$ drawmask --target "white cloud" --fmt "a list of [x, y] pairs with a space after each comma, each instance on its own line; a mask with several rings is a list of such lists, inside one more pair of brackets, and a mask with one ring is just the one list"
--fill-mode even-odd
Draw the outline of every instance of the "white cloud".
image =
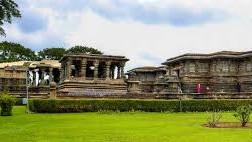
[[121, 22], [110, 21], [90, 11], [82, 14], [80, 23], [77, 29], [67, 36], [66, 42], [70, 44], [87, 44], [98, 48], [108, 54], [114, 54], [125, 55], [130, 58], [129, 67], [141, 65], [157, 65], [155, 61], [146, 59], [139, 55], [149, 53], [147, 54], [164, 60], [168, 58], [189, 52], [202, 53], [206, 53], [224, 50], [245, 51], [251, 49], [252, 43], [250, 39], [252, 35], [252, 25], [249, 23], [243, 23], [231, 21], [226, 21], [222, 23], [212, 24], [208, 24], [200, 26], [186, 27], [177, 28], [166, 25], [146, 25], [138, 22], [130, 21], [119, 21]]
[[[161, 0], [138, 0], [137, 3], [142, 5], [146, 7], [161, 8], [169, 7], [173, 5], [177, 5], [195, 10], [195, 12], [206, 9], [211, 10], [217, 9], [227, 13], [225, 20], [214, 23], [208, 23], [200, 25], [183, 27], [175, 27], [168, 24], [146, 24], [130, 19], [111, 20], [95, 12], [91, 8], [62, 12], [54, 8], [58, 6], [43, 5], [39, 5], [39, 2], [30, 1], [33, 8], [48, 18], [48, 25], [46, 30], [30, 34], [25, 34], [19, 31], [15, 25], [7, 26], [7, 31], [8, 39], [16, 40], [20, 42], [24, 41], [28, 41], [35, 45], [39, 45], [45, 43], [55, 46], [60, 43], [69, 46], [79, 44], [83, 44], [95, 47], [103, 51], [107, 54], [118, 55], [124, 55], [131, 60], [127, 65], [127, 69], [134, 67], [148, 65], [154, 65], [158, 66], [165, 59], [189, 52], [200, 53], [206, 53], [224, 50], [244, 51], [251, 50], [252, 44], [252, 20], [252, 0], [224, 0], [220, 1], [214, 0], [189, 0], [171, 0], [167, 1]], [[117, 8], [108, 0], [103, 3], [99, 5], [109, 8]], [[136, 3], [134, 0], [130, 0], [123, 3]], [[55, 3], [60, 4], [55, 0]], [[69, 3], [65, 0], [64, 3]]]

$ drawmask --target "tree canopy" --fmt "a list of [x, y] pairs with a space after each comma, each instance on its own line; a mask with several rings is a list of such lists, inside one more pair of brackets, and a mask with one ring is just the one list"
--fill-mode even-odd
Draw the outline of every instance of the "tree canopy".
[[83, 46], [77, 45], [76, 46], [69, 48], [66, 52], [66, 54], [76, 54], [80, 53], [91, 54], [104, 54], [102, 52], [92, 47]]
[[12, 0], [0, 0], [0, 35], [4, 36], [6, 35], [4, 29], [3, 30], [2, 26], [4, 23], [5, 22], [10, 23], [12, 22], [12, 18], [15, 17], [21, 17], [20, 11], [18, 9], [18, 4], [17, 4]]
[[41, 51], [38, 52], [38, 59], [43, 60], [41, 59], [54, 60], [59, 60], [66, 54], [76, 54], [80, 53], [91, 54], [103, 54], [102, 52], [96, 49], [91, 47], [83, 46], [77, 45], [79, 46], [74, 46], [70, 48], [67, 50], [64, 48], [60, 48], [54, 47], [50, 48], [46, 48]]
[[0, 62], [10, 62], [17, 61], [32, 60], [30, 61], [36, 60], [37, 56], [36, 58], [35, 52], [30, 49], [31, 48], [26, 48], [20, 44], [16, 43], [14, 43], [5, 41], [0, 43]]
[[91, 54], [103, 54], [102, 52], [96, 49], [91, 47], [81, 46], [76, 46], [72, 47], [67, 50], [65, 48], [61, 47], [56, 47], [46, 48], [38, 52], [38, 54], [35, 54], [35, 50], [34, 52], [32, 49], [24, 47], [24, 46], [18, 43], [9, 42], [7, 41], [2, 41], [4, 42], [0, 42], [0, 63], [5, 62], [23, 61], [27, 61], [44, 60], [42, 59], [51, 60], [59, 60], [66, 54], [76, 54], [80, 53]]
[[60, 60], [64, 55], [66, 51], [65, 48], [61, 48], [53, 47], [51, 48], [46, 48], [41, 51], [38, 52], [38, 57], [41, 61], [43, 59], [52, 60]]

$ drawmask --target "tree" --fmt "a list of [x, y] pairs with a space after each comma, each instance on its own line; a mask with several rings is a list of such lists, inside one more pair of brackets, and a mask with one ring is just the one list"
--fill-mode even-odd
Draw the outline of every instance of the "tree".
[[52, 60], [60, 60], [64, 55], [66, 51], [65, 48], [46, 48], [42, 50], [43, 51], [38, 52], [38, 57], [41, 61], [43, 59]]
[[32, 61], [36, 60], [37, 56], [36, 58], [35, 52], [28, 48], [26, 48], [20, 44], [16, 43], [14, 43], [5, 41], [0, 43], [0, 62], [8, 62], [19, 61], [23, 61], [27, 60]]
[[12, 0], [0, 0], [0, 35], [4, 36], [6, 35], [4, 29], [3, 30], [2, 26], [4, 23], [5, 22], [10, 23], [12, 22], [12, 18], [15, 17], [21, 17], [20, 11], [16, 8], [18, 8], [18, 5]]
[[222, 117], [222, 113], [218, 111], [215, 111], [208, 117], [207, 122], [210, 127], [216, 127]]
[[242, 105], [244, 106], [240, 106], [236, 109], [236, 113], [234, 115], [241, 123], [242, 127], [243, 127], [248, 123], [250, 119], [251, 107], [250, 105]]
[[96, 49], [91, 47], [81, 46], [77, 45], [77, 46], [72, 47], [66, 51], [66, 54], [76, 54], [80, 53], [91, 54], [104, 54], [102, 52]]

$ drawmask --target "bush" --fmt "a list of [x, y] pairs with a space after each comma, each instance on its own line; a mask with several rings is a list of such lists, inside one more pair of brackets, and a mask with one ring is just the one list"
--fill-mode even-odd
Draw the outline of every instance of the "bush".
[[250, 118], [251, 109], [251, 105], [242, 105], [241, 107], [240, 105], [237, 109], [235, 114], [234, 115], [241, 123], [242, 127], [243, 127], [249, 122]]
[[243, 105], [247, 105], [252, 104], [252, 100], [182, 100], [180, 105], [180, 100], [149, 100], [115, 99], [104, 99], [70, 100], [71, 99], [65, 100], [51, 100], [35, 99], [33, 100], [29, 100], [29, 109], [34, 112], [45, 113], [52, 113], [75, 112], [88, 112], [109, 111], [107, 110], [115, 111], [119, 111], [121, 112], [134, 110], [134, 111], [157, 112], [177, 112], [181, 111], [186, 112], [195, 112], [216, 111], [216, 110], [223, 111], [235, 111], [238, 106]]
[[16, 98], [15, 105], [16, 106], [24, 106], [26, 104], [23, 104], [22, 98]]
[[178, 111], [178, 105], [177, 101], [173, 101], [143, 100], [98, 100], [100, 99], [88, 100], [39, 100], [35, 99], [33, 100], [29, 100], [29, 107], [31, 111], [35, 112], [39, 112], [43, 113], [47, 112], [51, 113], [58, 112], [96, 112], [104, 110], [105, 111], [109, 110], [114, 111], [118, 111], [123, 112], [132, 110], [137, 111], [157, 112], [166, 111]]
[[0, 94], [0, 102], [1, 112], [1, 116], [11, 116], [12, 114], [12, 109], [16, 101], [16, 98], [12, 96], [8, 93], [6, 92], [4, 92]]
[[210, 127], [216, 127], [216, 126], [219, 122], [222, 117], [222, 113], [217, 111], [215, 111], [208, 117], [207, 122]]

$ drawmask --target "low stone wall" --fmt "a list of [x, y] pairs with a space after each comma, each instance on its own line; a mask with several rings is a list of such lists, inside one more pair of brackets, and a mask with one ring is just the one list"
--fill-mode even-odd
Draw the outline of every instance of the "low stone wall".
[[129, 99], [133, 98], [134, 100], [134, 98], [139, 99], [165, 99], [165, 95], [159, 95], [151, 93], [140, 93], [142, 94], [138, 93], [134, 94], [135, 93], [110, 93], [112, 94], [99, 95], [95, 94], [91, 95], [82, 95], [66, 94], [61, 94], [56, 97], [60, 99], [65, 99], [69, 98], [71, 99], [75, 98], [73, 99], [86, 98], [106, 98], [123, 99]]
[[165, 94], [165, 98], [168, 99], [251, 99], [252, 97], [252, 92], [245, 92], [243, 93], [214, 93], [200, 94], [196, 93], [186, 94]]
[[[29, 98], [48, 98], [49, 96], [50, 89], [49, 86], [44, 86], [42, 87], [32, 87], [28, 88], [28, 92]], [[25, 89], [17, 91], [9, 91], [10, 93], [11, 94], [17, 97], [18, 98], [26, 98], [27, 94], [27, 92], [26, 87]]]

